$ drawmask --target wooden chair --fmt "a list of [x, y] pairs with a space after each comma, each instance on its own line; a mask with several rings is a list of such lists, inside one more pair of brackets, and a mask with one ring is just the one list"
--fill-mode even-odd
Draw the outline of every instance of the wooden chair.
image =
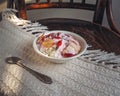
[[86, 0], [82, 0], [81, 2], [75, 2], [75, 0], [69, 0], [69, 2], [61, 1], [63, 0], [58, 0], [58, 2], [52, 2], [51, 0], [47, 0], [44, 2], [40, 2], [40, 0], [36, 0], [35, 3], [32, 3], [26, 4], [25, 0], [8, 0], [8, 2], [7, 7], [10, 8], [14, 8], [18, 10], [19, 14], [20, 17], [24, 19], [27, 19], [27, 12], [26, 12], [27, 10], [38, 9], [53, 8], [67, 8], [72, 9], [70, 8], [75, 9], [82, 9], [87, 10], [94, 11], [94, 14], [92, 22], [99, 24], [102, 24], [104, 13], [105, 8], [106, 10], [108, 23], [110, 27], [114, 32], [115, 30], [115, 34], [119, 35], [120, 37], [120, 30], [117, 28], [113, 19], [112, 8], [112, 0], [96, 0], [96, 3], [94, 4], [90, 4], [86, 3]]

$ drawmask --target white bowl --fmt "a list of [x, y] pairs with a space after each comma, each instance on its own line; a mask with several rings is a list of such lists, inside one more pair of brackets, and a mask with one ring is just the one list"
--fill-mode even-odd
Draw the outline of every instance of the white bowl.
[[80, 43], [81, 47], [81, 51], [76, 55], [71, 57], [63, 58], [58, 58], [47, 56], [41, 52], [40, 51], [38, 48], [37, 44], [36, 43], [39, 37], [40, 35], [41, 37], [41, 33], [38, 37], [36, 37], [33, 43], [33, 47], [36, 52], [45, 59], [51, 62], [56, 63], [63, 63], [69, 60], [76, 58], [80, 56], [85, 52], [87, 48], [87, 44], [84, 38], [77, 34], [69, 31], [59, 30], [54, 30], [52, 31], [46, 31], [45, 34], [46, 35], [50, 33], [59, 33], [57, 32], [68, 34], [72, 36]]

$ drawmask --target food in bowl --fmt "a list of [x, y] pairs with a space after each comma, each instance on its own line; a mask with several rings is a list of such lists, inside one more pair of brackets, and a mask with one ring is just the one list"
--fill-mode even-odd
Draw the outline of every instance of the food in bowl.
[[46, 32], [41, 34], [36, 38], [35, 39], [33, 45], [34, 48], [37, 53], [41, 56], [50, 61], [57, 63], [62, 63], [66, 61], [77, 57], [84, 53], [87, 47], [86, 41], [80, 36], [72, 32], [60, 30], [54, 30], [52, 31], [46, 31]]
[[44, 34], [44, 33], [41, 35], [40, 36], [37, 41], [37, 43], [36, 41], [39, 51], [48, 56], [58, 58], [64, 58], [71, 57], [76, 55], [80, 52], [81, 48], [81, 46], [79, 42], [71, 35], [70, 34], [62, 33], [58, 31], [59, 32], [54, 33]]

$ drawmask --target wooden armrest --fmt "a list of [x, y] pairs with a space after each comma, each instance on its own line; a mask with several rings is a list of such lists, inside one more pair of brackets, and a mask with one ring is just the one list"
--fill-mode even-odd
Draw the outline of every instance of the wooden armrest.
[[112, 0], [107, 0], [106, 7], [106, 12], [108, 23], [110, 27], [114, 32], [115, 30], [115, 34], [119, 36], [120, 38], [120, 29], [117, 27], [113, 17], [112, 6]]

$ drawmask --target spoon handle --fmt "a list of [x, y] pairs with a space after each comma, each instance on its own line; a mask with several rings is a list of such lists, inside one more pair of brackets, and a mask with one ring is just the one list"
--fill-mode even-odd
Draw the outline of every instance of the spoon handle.
[[33, 70], [29, 68], [23, 64], [21, 63], [17, 63], [19, 66], [25, 69], [34, 76], [41, 81], [47, 84], [51, 84], [52, 83], [52, 79], [46, 75], [42, 74], [43, 73], [38, 73], [38, 72]]

